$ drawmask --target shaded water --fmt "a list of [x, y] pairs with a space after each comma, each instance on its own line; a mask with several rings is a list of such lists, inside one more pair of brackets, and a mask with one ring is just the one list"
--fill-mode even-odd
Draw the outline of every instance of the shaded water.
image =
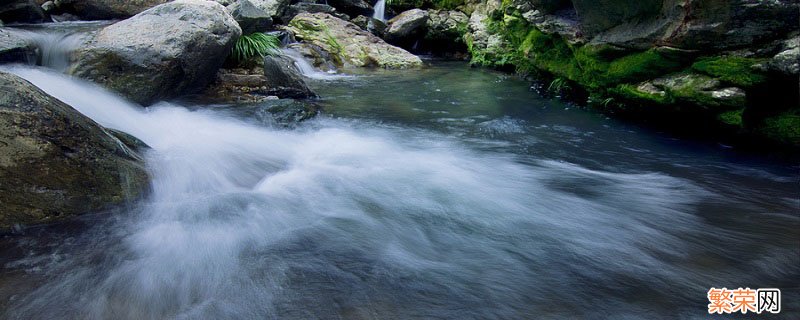
[[161, 103], [145, 110], [85, 84], [50, 73], [28, 69], [13, 70], [105, 126], [132, 133], [154, 148], [145, 155], [154, 180], [152, 196], [115, 213], [86, 216], [78, 226], [45, 229], [40, 235], [7, 237], [2, 245], [3, 274], [0, 278], [0, 296], [6, 318], [191, 318], [452, 319], [589, 318], [706, 318], [706, 292], [709, 287], [778, 287], [784, 291], [783, 317], [797, 318], [800, 269], [797, 166], [738, 154], [736, 150], [675, 140], [535, 95], [524, 82], [503, 74], [467, 68], [464, 64], [441, 63], [423, 70], [371, 72], [353, 78], [312, 83], [323, 98], [324, 115], [292, 130], [275, 129], [227, 109]]

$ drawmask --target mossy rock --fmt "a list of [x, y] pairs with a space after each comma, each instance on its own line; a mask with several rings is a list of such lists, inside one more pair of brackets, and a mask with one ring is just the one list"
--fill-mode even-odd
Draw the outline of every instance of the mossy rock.
[[696, 71], [719, 79], [730, 84], [746, 88], [752, 87], [766, 82], [768, 78], [765, 74], [753, 68], [756, 65], [765, 61], [764, 59], [759, 59], [729, 56], [721, 57], [708, 57], [699, 59], [692, 65], [692, 69]]
[[775, 116], [764, 118], [762, 125], [756, 130], [760, 133], [774, 140], [793, 146], [800, 146], [800, 110], [796, 109]]

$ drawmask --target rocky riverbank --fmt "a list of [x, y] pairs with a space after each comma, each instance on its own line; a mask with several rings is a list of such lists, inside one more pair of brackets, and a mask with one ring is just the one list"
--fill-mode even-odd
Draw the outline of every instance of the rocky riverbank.
[[800, 119], [798, 74], [800, 57], [799, 5], [797, 1], [676, 1], [668, 0], [634, 1], [529, 0], [433, 1], [393, 1], [389, 7], [396, 11], [409, 10], [395, 17], [397, 22], [409, 20], [403, 16], [412, 14], [421, 18], [435, 15], [414, 8], [425, 8], [438, 16], [442, 10], [454, 10], [469, 16], [467, 25], [455, 29], [462, 37], [450, 37], [453, 48], [462, 39], [474, 65], [509, 69], [544, 82], [544, 88], [556, 94], [570, 95], [595, 108], [638, 120], [657, 122], [668, 127], [696, 127], [705, 131], [726, 132], [750, 139], [755, 137], [783, 145], [800, 146]]

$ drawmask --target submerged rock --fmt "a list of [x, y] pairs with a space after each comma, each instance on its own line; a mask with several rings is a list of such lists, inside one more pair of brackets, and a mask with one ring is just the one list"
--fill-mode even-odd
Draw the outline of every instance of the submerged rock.
[[295, 17], [289, 25], [288, 29], [293, 32], [298, 39], [315, 45], [327, 52], [338, 66], [397, 68], [419, 67], [423, 64], [420, 58], [400, 48], [388, 44], [376, 36], [360, 28], [354, 24], [323, 13], [308, 14], [302, 13]]
[[71, 74], [95, 82], [115, 91], [132, 100], [142, 104], [148, 104], [155, 101], [201, 90], [210, 82], [228, 55], [237, 38], [241, 35], [241, 30], [235, 20], [226, 12], [224, 7], [214, 2], [201, 0], [179, 0], [152, 8], [126, 20], [111, 25], [100, 30], [88, 46], [76, 51], [76, 61], [70, 70]]
[[61, 11], [72, 14], [86, 20], [105, 20], [127, 18], [153, 7], [165, 3], [170, 2], [170, 0], [61, 0], [56, 2], [57, 7]]
[[97, 211], [141, 196], [148, 186], [148, 177], [140, 157], [102, 127], [62, 102], [48, 95], [28, 82], [14, 75], [0, 72], [0, 86], [5, 94], [0, 95], [0, 208], [0, 228], [7, 228], [15, 224], [43, 223], [79, 214]]
[[2, 29], [0, 29], [0, 63], [11, 62], [26, 62], [35, 61], [36, 57], [36, 47], [29, 41], [15, 34]]

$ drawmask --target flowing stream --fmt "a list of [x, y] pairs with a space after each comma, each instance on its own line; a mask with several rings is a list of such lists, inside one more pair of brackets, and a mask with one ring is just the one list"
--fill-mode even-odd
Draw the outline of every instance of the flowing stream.
[[3, 317], [14, 319], [80, 318], [85, 319], [358, 319], [705, 318], [708, 287], [775, 287], [783, 289], [783, 315], [797, 318], [800, 269], [797, 166], [785, 161], [746, 156], [716, 144], [689, 142], [626, 124], [535, 94], [524, 81], [496, 72], [472, 69], [461, 63], [436, 63], [422, 70], [364, 72], [355, 77], [311, 83], [322, 97], [323, 114], [292, 129], [268, 126], [247, 116], [250, 105], [221, 107], [160, 102], [144, 109], [97, 87], [48, 70], [21, 66], [3, 69], [23, 77], [103, 125], [133, 134], [153, 148], [143, 154], [153, 179], [150, 196], [118, 210], [90, 215], [73, 222], [2, 238], [0, 248], [0, 309]]

